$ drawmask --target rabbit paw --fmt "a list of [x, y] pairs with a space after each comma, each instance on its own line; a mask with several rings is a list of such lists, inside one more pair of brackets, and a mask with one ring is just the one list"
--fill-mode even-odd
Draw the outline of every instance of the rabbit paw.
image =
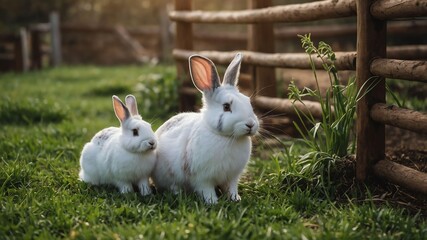
[[142, 179], [144, 180], [140, 180], [138, 185], [139, 185], [140, 192], [142, 196], [146, 196], [151, 194], [152, 192], [152, 191], [149, 184], [148, 179]]
[[152, 192], [150, 186], [143, 185], [145, 186], [140, 186], [140, 192], [142, 196], [147, 196], [151, 194]]
[[120, 193], [124, 194], [128, 193], [133, 192], [133, 189], [132, 184], [126, 183], [120, 183], [116, 184], [119, 189]]
[[241, 198], [239, 194], [235, 193], [236, 194], [230, 194], [230, 197], [229, 195], [230, 200], [234, 202], [238, 202], [241, 201]]
[[216, 195], [215, 189], [213, 188], [203, 188], [196, 191], [203, 197], [203, 198], [205, 202], [206, 203], [210, 205], [215, 204], [218, 202], [218, 197]]

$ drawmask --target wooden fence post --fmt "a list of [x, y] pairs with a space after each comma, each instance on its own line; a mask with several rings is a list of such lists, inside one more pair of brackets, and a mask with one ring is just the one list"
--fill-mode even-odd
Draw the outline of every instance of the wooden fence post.
[[22, 71], [24, 62], [23, 61], [23, 56], [21, 39], [20, 35], [14, 35], [13, 42], [14, 60], [14, 70], [18, 72]]
[[41, 69], [42, 65], [42, 58], [41, 39], [41, 31], [34, 27], [33, 29], [30, 29], [31, 49], [31, 69]]
[[[193, 50], [193, 36], [192, 25], [191, 23], [176, 21], [176, 31], [175, 48], [178, 49]], [[181, 87], [188, 87], [193, 85], [189, 79], [189, 73], [188, 60], [181, 61], [177, 60], [176, 67], [177, 65], [177, 75], [179, 79]], [[196, 101], [196, 96], [179, 92], [180, 110], [182, 111], [193, 111]], [[174, 2], [176, 11], [184, 10], [189, 11], [192, 9], [192, 4], [191, 0], [175, 0]]]
[[356, 178], [361, 181], [365, 180], [368, 174], [372, 172], [372, 166], [377, 162], [385, 157], [385, 128], [383, 124], [373, 121], [370, 115], [370, 109], [376, 103], [385, 103], [385, 82], [384, 78], [374, 78], [370, 70], [370, 66], [373, 59], [386, 57], [386, 22], [374, 19], [370, 12], [370, 8], [373, 1], [369, 0], [357, 0], [357, 49], [356, 72], [356, 78], [358, 89], [360, 90], [365, 83], [364, 89], [375, 81], [379, 81], [376, 86], [363, 97], [357, 104], [357, 118], [356, 122], [357, 140], [356, 165]]
[[168, 61], [170, 60], [171, 52], [171, 44], [172, 40], [171, 38], [170, 27], [171, 23], [169, 19], [168, 14], [169, 10], [173, 7], [168, 2], [167, 4], [159, 9], [159, 14], [160, 28], [159, 35], [160, 33], [161, 47], [160, 54], [162, 61]]
[[[275, 53], [275, 39], [274, 34], [273, 23], [257, 23], [249, 26], [248, 33], [248, 50], [252, 51], [268, 53]], [[276, 97], [276, 83], [275, 68], [269, 67], [254, 67], [253, 79], [254, 85], [254, 90], [256, 94], [261, 96]], [[271, 0], [248, 0], [249, 9], [253, 9], [269, 7], [273, 4]]]
[[26, 72], [27, 71], [29, 70], [30, 59], [29, 58], [28, 37], [28, 33], [26, 29], [24, 28], [20, 28], [20, 34], [22, 53], [22, 65], [23, 63], [22, 71]]
[[56, 12], [52, 12], [50, 15], [50, 22], [51, 42], [51, 47], [52, 65], [55, 67], [60, 65], [62, 60], [61, 53], [61, 44], [60, 29], [60, 25], [59, 14]]

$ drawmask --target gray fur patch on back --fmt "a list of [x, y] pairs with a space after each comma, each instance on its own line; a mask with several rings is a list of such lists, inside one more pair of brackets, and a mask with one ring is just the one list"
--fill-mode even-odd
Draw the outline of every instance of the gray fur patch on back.
[[160, 134], [164, 132], [168, 131], [180, 125], [178, 124], [186, 117], [182, 115], [178, 115], [176, 116], [165, 123], [165, 124], [162, 128], [161, 132], [158, 133]]
[[108, 129], [104, 129], [95, 136], [95, 143], [99, 146], [103, 147], [105, 143], [116, 131], [116, 129], [112, 128], [106, 128]]
[[219, 118], [217, 126], [217, 129], [220, 133], [222, 131], [223, 125], [223, 115], [225, 114], [222, 113]]

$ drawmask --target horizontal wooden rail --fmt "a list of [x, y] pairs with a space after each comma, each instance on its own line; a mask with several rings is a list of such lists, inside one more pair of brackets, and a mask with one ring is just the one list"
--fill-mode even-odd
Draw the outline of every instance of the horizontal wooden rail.
[[51, 26], [50, 23], [39, 23], [37, 24], [33, 24], [29, 26], [29, 30], [31, 31], [48, 32], [51, 30]]
[[[95, 33], [99, 34], [104, 33], [114, 33], [115, 35], [116, 27], [112, 26], [111, 27], [105, 26], [98, 26], [66, 25], [62, 25], [61, 27], [61, 31], [66, 32], [72, 32], [91, 33]], [[136, 27], [126, 28], [126, 29], [130, 34], [141, 35], [147, 35], [151, 36], [152, 35], [157, 36], [160, 34], [160, 30], [158, 26], [152, 25], [147, 25], [147, 26], [135, 28]]]
[[373, 105], [370, 111], [370, 115], [373, 120], [379, 122], [390, 125], [420, 133], [427, 133], [427, 114], [420, 112], [412, 110], [400, 108], [395, 106], [389, 105], [382, 103], [378, 103]]
[[0, 34], [0, 42], [10, 42], [19, 41], [20, 39], [20, 37], [18, 35], [14, 34]]
[[[242, 50], [243, 58], [244, 63], [258, 66], [287, 68], [310, 69], [308, 54], [304, 53], [277, 53], [271, 54]], [[173, 57], [178, 60], [182, 60], [186, 61], [192, 54], [199, 54], [207, 57], [218, 64], [229, 64], [233, 58], [237, 51], [228, 52], [214, 51], [194, 51], [178, 49], [173, 49]], [[416, 57], [420, 57], [427, 58], [427, 45], [417, 45], [413, 46], [409, 46], [389, 47], [387, 53], [389, 56], [398, 57], [398, 54], [403, 54], [404, 59], [412, 59]], [[336, 52], [336, 57], [335, 66], [340, 70], [355, 70], [356, 52]], [[317, 57], [313, 58], [316, 68], [321, 69], [322, 67], [322, 62]]]
[[322, 111], [321, 106], [319, 102], [304, 100], [302, 103], [297, 101], [293, 103], [293, 101], [288, 99], [277, 98], [258, 96], [256, 96], [253, 101], [254, 107], [264, 110], [272, 111], [274, 113], [287, 113], [290, 115], [295, 116], [296, 114], [294, 107], [298, 109], [305, 114], [312, 114], [312, 116], [319, 119], [322, 118]]
[[[319, 38], [356, 37], [356, 24], [341, 24], [339, 25], [327, 25], [305, 26], [290, 26], [275, 28], [274, 33], [276, 39], [280, 40], [293, 39], [297, 38], [297, 34], [302, 34], [311, 33], [312, 39]], [[416, 21], [390, 22], [387, 26], [387, 33], [392, 36], [400, 36], [403, 34], [406, 36], [424, 36], [427, 32], [427, 21], [422, 21], [418, 20]], [[231, 41], [245, 43], [246, 45], [247, 37], [247, 32], [219, 32], [205, 31], [195, 31], [193, 38], [196, 40], [207, 41]], [[399, 55], [404, 54], [408, 51], [406, 49], [399, 52]], [[394, 57], [400, 59], [408, 59], [406, 58]], [[427, 54], [422, 55], [427, 58]]]
[[[356, 24], [335, 24], [333, 25], [324, 25], [302, 26], [288, 26], [275, 29], [275, 34], [276, 38], [281, 39], [296, 38], [298, 34], [311, 33], [312, 38], [326, 38], [331, 37], [335, 38], [339, 36], [340, 37], [356, 37]], [[387, 28], [387, 33], [392, 36], [397, 36], [401, 37], [402, 34], [415, 36], [421, 36], [427, 34], [427, 21], [417, 20], [415, 21], [393, 22], [388, 23]]]
[[417, 81], [427, 83], [427, 61], [410, 61], [406, 60], [386, 59], [376, 59], [372, 61], [370, 66], [370, 70], [374, 75], [381, 76], [389, 78], [404, 79], [404, 80]]
[[210, 41], [214, 42], [216, 41], [237, 42], [241, 42], [241, 43], [246, 45], [247, 39], [247, 33], [243, 32], [222, 32], [202, 31], [196, 31], [193, 36], [194, 40]]
[[[426, 60], [427, 58], [427, 45], [404, 45], [402, 46], [397, 46], [387, 47], [387, 57], [391, 59], [410, 60], [418, 60], [422, 59]], [[426, 28], [427, 30], [427, 25]]]
[[285, 5], [252, 10], [228, 11], [213, 12], [211, 11], [173, 11], [169, 13], [171, 20], [176, 21], [198, 23], [236, 23], [243, 24], [250, 23], [273, 22], [298, 22], [345, 17], [356, 16], [356, 2], [353, 0], [325, 0], [309, 3]]
[[[310, 69], [309, 59], [306, 53], [294, 53], [284, 54], [276, 53], [272, 54], [248, 51], [244, 50], [240, 51], [227, 52], [213, 51], [193, 51], [177, 49], [173, 49], [173, 56], [178, 60], [186, 60], [193, 54], [199, 54], [207, 57], [218, 64], [229, 64], [237, 52], [241, 52], [243, 56], [243, 63], [259, 66], [289, 68]], [[335, 63], [336, 67], [341, 70], [350, 70], [355, 69], [355, 52], [337, 52], [336, 55], [337, 59]], [[317, 58], [313, 58], [316, 67], [322, 68], [322, 62]]]
[[386, 20], [398, 18], [408, 18], [423, 17], [427, 16], [427, 0], [409, 0], [411, 1], [405, 0], [377, 0], [372, 4], [371, 9], [371, 14], [376, 18], [382, 20]]
[[406, 188], [420, 193], [427, 194], [427, 174], [394, 162], [387, 160], [380, 160], [373, 166], [373, 170], [375, 174], [390, 181], [391, 182], [399, 185]]

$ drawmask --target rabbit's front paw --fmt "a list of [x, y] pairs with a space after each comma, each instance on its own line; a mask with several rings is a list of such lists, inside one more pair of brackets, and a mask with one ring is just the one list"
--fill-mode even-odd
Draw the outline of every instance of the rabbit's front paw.
[[146, 196], [151, 194], [152, 192], [152, 191], [150, 187], [151, 186], [145, 185], [141, 186], [140, 187], [140, 192], [142, 196]]
[[234, 202], [238, 202], [241, 201], [241, 198], [239, 194], [235, 193], [236, 194], [230, 194], [230, 197], [229, 195], [230, 200]]
[[116, 184], [119, 189], [120, 193], [124, 194], [128, 193], [133, 192], [133, 189], [132, 184], [128, 183], [124, 183], [123, 182], [119, 183], [116, 183]]
[[217, 199], [216, 193], [214, 188], [203, 188], [196, 191], [204, 198], [205, 203], [210, 204], [216, 204], [218, 201], [218, 197]]

